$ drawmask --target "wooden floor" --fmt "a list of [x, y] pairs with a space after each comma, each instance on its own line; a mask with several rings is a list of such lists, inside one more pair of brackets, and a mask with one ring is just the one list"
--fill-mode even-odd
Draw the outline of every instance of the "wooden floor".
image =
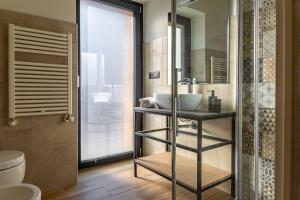
[[[138, 168], [138, 173], [139, 177], [136, 179], [133, 175], [133, 161], [124, 161], [118, 163], [96, 167], [80, 171], [77, 185], [65, 188], [59, 191], [43, 194], [42, 199], [49, 200], [148, 200], [167, 200], [171, 199], [171, 182], [141, 167]], [[203, 193], [204, 200], [231, 200], [232, 198], [228, 194], [216, 189], [212, 189]], [[191, 200], [196, 199], [196, 195], [181, 187], [178, 187], [177, 192], [177, 200]]]

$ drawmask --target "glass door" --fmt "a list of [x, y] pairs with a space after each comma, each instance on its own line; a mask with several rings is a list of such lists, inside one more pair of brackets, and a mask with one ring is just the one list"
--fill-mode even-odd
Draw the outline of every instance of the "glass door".
[[[173, 148], [173, 156], [176, 157], [175, 164], [177, 175], [177, 197], [180, 196], [182, 181], [187, 189], [190, 185], [195, 192], [194, 200], [209, 199], [209, 194], [214, 194], [221, 199], [231, 199], [236, 196], [236, 136], [235, 125], [237, 78], [238, 25], [237, 0], [173, 0], [176, 4], [173, 13], [172, 30], [172, 44], [173, 90], [176, 108], [172, 127], [176, 134], [177, 149]], [[187, 171], [183, 176], [182, 171]], [[196, 117], [191, 117], [193, 113]]]
[[240, 91], [241, 95], [240, 100], [241, 119], [240, 130], [241, 140], [242, 146], [240, 154], [241, 158], [240, 162], [241, 178], [240, 198], [255, 200], [262, 199], [271, 200], [275, 199], [275, 147], [276, 131], [275, 127], [276, 111], [275, 107], [276, 91], [275, 87], [276, 79], [276, 0], [258, 0], [254, 1], [250, 0], [240, 1], [240, 8], [242, 12], [240, 16], [242, 42], [241, 46], [240, 85]]
[[139, 70], [136, 69], [140, 63], [141, 57], [136, 61], [138, 50], [136, 44], [140, 44], [137, 41], [137, 22], [135, 14], [139, 9], [131, 9], [129, 5], [107, 3], [111, 1], [102, 1], [80, 0], [80, 103], [80, 164], [95, 164], [113, 159], [131, 157], [133, 149], [133, 109], [137, 98], [141, 92], [136, 90], [137, 81], [136, 77]]

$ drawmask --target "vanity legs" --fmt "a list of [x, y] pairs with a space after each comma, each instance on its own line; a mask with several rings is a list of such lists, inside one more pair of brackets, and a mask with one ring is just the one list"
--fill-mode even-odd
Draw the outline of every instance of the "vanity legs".
[[[170, 128], [169, 123], [169, 118], [170, 117], [166, 116], [166, 126], [167, 130], [166, 131], [165, 140], [169, 141], [170, 139], [170, 135], [169, 126]], [[170, 151], [169, 146], [168, 144], [165, 144], [165, 151], [168, 152]]]
[[134, 162], [134, 177], [137, 177], [137, 165], [135, 161]]
[[235, 170], [236, 162], [236, 155], [235, 150], [236, 152], [235, 146], [236, 140], [235, 131], [236, 127], [235, 124], [236, 120], [235, 116], [233, 117], [232, 118], [232, 131], [231, 136], [232, 134], [231, 154], [231, 170], [232, 174], [231, 185], [231, 196], [234, 197], [236, 196], [236, 192], [235, 187], [236, 189], [235, 180], [236, 182], [235, 178], [236, 178], [235, 174], [236, 168]]
[[142, 113], [134, 112], [133, 117], [134, 126], [133, 127], [134, 131], [133, 132], [133, 150], [134, 168], [134, 177], [137, 177], [137, 164], [134, 160], [140, 157], [143, 156], [144, 152], [143, 145], [143, 137], [140, 136], [135, 134], [136, 132], [144, 130], [143, 129], [143, 124], [142, 126], [143, 120], [143, 115]]
[[134, 148], [133, 146], [134, 150], [133, 154], [134, 164], [134, 177], [137, 177], [137, 165], [135, 161], [135, 159], [137, 159], [138, 146], [137, 145], [137, 139], [138, 139], [136, 134], [135, 133], [137, 131], [136, 122], [135, 124], [136, 120], [136, 114], [134, 111], [134, 119], [133, 117], [134, 124], [134, 134], [133, 138]]
[[198, 126], [197, 143], [197, 200], [201, 200], [202, 198], [202, 189], [201, 191], [202, 185], [202, 120], [198, 120]]
[[[171, 145], [175, 145], [180, 148], [193, 152], [197, 154], [196, 167], [197, 172], [193, 176], [197, 178], [196, 183], [196, 187], [190, 187], [178, 181], [177, 185], [178, 184], [196, 193], [197, 197], [197, 200], [202, 200], [202, 192], [203, 192], [216, 186], [229, 180], [231, 180], [231, 196], [234, 197], [236, 196], [236, 182], [235, 180], [236, 176], [235, 172], [236, 168], [236, 150], [235, 146], [236, 134], [235, 135], [236, 121], [235, 116], [231, 115], [232, 125], [232, 133], [231, 131], [232, 139], [230, 140], [211, 136], [204, 134], [203, 136], [203, 121], [212, 119], [216, 118], [204, 119], [192, 119], [197, 121], [197, 134], [193, 133], [197, 140], [197, 148], [190, 147], [180, 144], [173, 144], [171, 140], [171, 131], [170, 126], [171, 120], [171, 116], [165, 115], [165, 123], [166, 127], [158, 129], [148, 130], [143, 130], [143, 127], [139, 126], [139, 120], [137, 123], [137, 120], [142, 118], [142, 113], [134, 113], [134, 123], [135, 121], [134, 130], [134, 152], [133, 156], [134, 160], [134, 176], [137, 177], [137, 165], [139, 165], [149, 169], [150, 170], [161, 175], [170, 180], [173, 180], [172, 175], [167, 176], [153, 169], [145, 164], [141, 163], [141, 159], [137, 159], [143, 156], [143, 138], [148, 138], [165, 144], [165, 151], [170, 153]], [[223, 146], [231, 145], [231, 151], [232, 149], [231, 158], [231, 175], [221, 178], [207, 185], [203, 185], [202, 180], [204, 174], [202, 172], [203, 167], [202, 164], [202, 153], [206, 151], [222, 147]], [[219, 143], [209, 146], [203, 147], [203, 137], [217, 141]], [[153, 136], [148, 133], [155, 132], [160, 132], [162, 131], [166, 131], [165, 134], [166, 134], [164, 139], [157, 137]]]

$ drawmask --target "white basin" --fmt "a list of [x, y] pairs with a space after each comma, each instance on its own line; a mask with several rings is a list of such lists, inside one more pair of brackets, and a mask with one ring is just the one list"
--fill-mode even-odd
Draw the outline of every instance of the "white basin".
[[0, 186], [0, 199], [7, 200], [41, 200], [41, 192], [39, 188], [33, 185], [29, 184], [18, 184], [14, 185], [10, 185]]
[[[178, 97], [178, 102], [177, 109], [180, 110], [188, 110], [190, 111], [197, 110], [202, 100], [203, 96], [202, 94], [179, 94]], [[158, 108], [166, 109], [170, 109], [172, 108], [171, 101], [171, 94], [167, 93], [156, 93], [152, 96], [154, 96], [154, 99], [155, 103], [160, 107]]]
[[190, 111], [197, 110], [202, 100], [203, 96], [202, 94], [179, 94], [179, 100], [178, 98], [179, 104], [177, 109], [180, 110], [186, 110]]
[[167, 93], [155, 93], [153, 94], [154, 100], [154, 101], [158, 106], [159, 108], [166, 109], [171, 109], [172, 107], [171, 102], [172, 104], [171, 97], [172, 97], [171, 94]]

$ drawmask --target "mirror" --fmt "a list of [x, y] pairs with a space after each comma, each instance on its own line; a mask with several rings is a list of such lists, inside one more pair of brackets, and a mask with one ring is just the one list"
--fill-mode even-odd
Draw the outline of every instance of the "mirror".
[[[230, 81], [230, 73], [229, 54], [230, 44], [229, 40], [230, 14], [230, 0], [186, 0], [178, 2], [177, 12], [176, 41], [176, 66], [178, 73], [178, 81], [186, 79], [196, 79], [197, 83], [208, 84], [228, 84]], [[168, 15], [169, 24], [168, 29], [168, 84], [171, 85], [171, 12]]]

